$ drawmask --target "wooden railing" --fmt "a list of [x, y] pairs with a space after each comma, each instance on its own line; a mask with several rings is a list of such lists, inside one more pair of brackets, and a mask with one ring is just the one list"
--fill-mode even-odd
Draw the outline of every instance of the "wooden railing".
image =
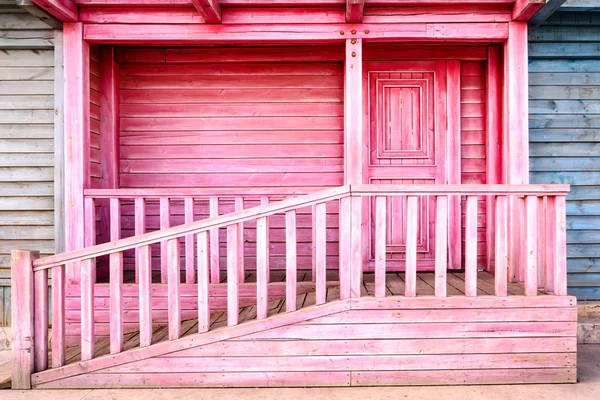
[[[98, 257], [109, 255], [110, 272], [110, 353], [123, 352], [123, 320], [122, 263], [124, 251], [135, 249], [136, 266], [138, 270], [140, 347], [152, 345], [152, 287], [150, 245], [166, 242], [166, 281], [168, 288], [168, 338], [173, 341], [181, 336], [180, 259], [180, 238], [192, 238], [196, 245], [195, 264], [198, 304], [198, 333], [210, 330], [211, 307], [209, 297], [211, 282], [211, 230], [222, 228], [227, 229], [227, 322], [230, 327], [238, 324], [240, 273], [239, 242], [241, 223], [255, 220], [257, 233], [256, 319], [268, 318], [268, 280], [267, 219], [276, 214], [285, 214], [286, 249], [286, 312], [296, 311], [297, 264], [296, 241], [296, 210], [314, 206], [314, 251], [316, 306], [327, 303], [326, 255], [327, 202], [339, 203], [339, 283], [341, 299], [361, 297], [363, 265], [362, 217], [364, 198], [373, 198], [375, 205], [375, 296], [385, 297], [386, 263], [386, 217], [389, 197], [403, 197], [406, 204], [405, 297], [417, 296], [417, 206], [419, 197], [435, 201], [435, 296], [446, 297], [448, 199], [452, 196], [466, 196], [465, 262], [465, 296], [477, 296], [477, 196], [493, 197], [496, 214], [495, 234], [495, 296], [506, 296], [510, 269], [517, 269], [523, 278], [526, 296], [536, 296], [540, 288], [549, 294], [566, 295], [566, 240], [565, 201], [568, 185], [354, 185], [339, 187], [234, 212], [109, 242], [71, 252], [39, 259], [36, 252], [14, 251], [12, 271], [15, 342], [14, 349], [18, 367], [15, 379], [25, 387], [32, 372], [48, 369], [48, 303], [47, 299], [48, 271], [52, 274], [51, 294], [52, 304], [52, 369], [65, 365], [65, 269], [75, 265], [80, 271], [81, 333], [81, 360], [86, 361], [95, 357], [94, 313], [95, 261]], [[88, 200], [88, 211], [92, 208]]]

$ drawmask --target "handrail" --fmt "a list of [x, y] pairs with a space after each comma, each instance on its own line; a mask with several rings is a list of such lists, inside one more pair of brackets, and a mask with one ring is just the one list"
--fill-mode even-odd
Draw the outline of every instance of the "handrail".
[[350, 196], [350, 186], [341, 186], [332, 189], [328, 189], [299, 197], [285, 199], [281, 201], [251, 208], [177, 226], [118, 240], [35, 260], [33, 264], [35, 271], [46, 269], [73, 262], [127, 250], [141, 246], [148, 245], [225, 226], [275, 214], [298, 208], [312, 205], [318, 203]]
[[355, 195], [415, 194], [428, 195], [441, 194], [454, 195], [565, 195], [569, 190], [570, 185], [509, 185], [499, 184], [489, 185], [483, 184], [461, 185], [381, 185], [359, 184], [338, 187], [324, 190], [294, 198], [289, 198], [278, 202], [246, 209], [239, 211], [152, 232], [52, 256], [33, 261], [34, 271], [46, 269], [65, 264], [127, 250], [141, 246], [148, 245], [225, 226], [275, 214], [301, 207], [307, 206], [322, 202]]
[[283, 188], [278, 187], [274, 188], [207, 188], [203, 189], [189, 188], [136, 188], [114, 189], [84, 189], [84, 197], [102, 198], [121, 197], [121, 198], [156, 197], [182, 198], [185, 197], [212, 197], [217, 196], [221, 198], [225, 197], [248, 196], [284, 196], [303, 195], [317, 192], [323, 190], [315, 187], [297, 188]]

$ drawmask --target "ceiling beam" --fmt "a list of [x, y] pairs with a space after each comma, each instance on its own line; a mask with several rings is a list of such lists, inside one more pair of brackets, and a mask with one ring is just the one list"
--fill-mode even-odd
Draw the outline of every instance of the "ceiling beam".
[[60, 21], [65, 22], [78, 22], [79, 13], [77, 7], [73, 4], [72, 0], [33, 0], [32, 2], [51, 15]]
[[555, 12], [565, 3], [565, 0], [548, 0], [544, 6], [529, 20], [529, 28], [535, 28], [543, 23]]
[[512, 19], [516, 21], [529, 21], [545, 4], [547, 0], [516, 0], [512, 12]]
[[192, 0], [192, 3], [203, 18], [206, 23], [214, 23], [216, 24], [221, 23], [221, 9], [219, 0]]
[[362, 22], [363, 17], [364, 7], [365, 0], [346, 0], [346, 22], [351, 23], [358, 23]]
[[37, 18], [51, 27], [55, 29], [62, 29], [62, 22], [38, 6], [31, 0], [16, 0], [16, 5], [30, 14]]

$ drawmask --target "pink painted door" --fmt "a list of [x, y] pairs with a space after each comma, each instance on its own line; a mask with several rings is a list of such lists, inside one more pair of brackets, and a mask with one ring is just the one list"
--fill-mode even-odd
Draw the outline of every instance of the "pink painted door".
[[[375, 184], [422, 184], [447, 183], [446, 160], [446, 61], [420, 61], [416, 62], [380, 62], [364, 63], [364, 75], [366, 122], [365, 139], [368, 146], [368, 152], [365, 175], [368, 182]], [[406, 199], [391, 196], [388, 200], [387, 233], [387, 253], [388, 265], [393, 269], [403, 269], [406, 238]], [[432, 269], [434, 260], [435, 205], [432, 198], [420, 198], [418, 208], [418, 269]], [[369, 218], [370, 256], [372, 264], [374, 251], [373, 201], [369, 206]]]

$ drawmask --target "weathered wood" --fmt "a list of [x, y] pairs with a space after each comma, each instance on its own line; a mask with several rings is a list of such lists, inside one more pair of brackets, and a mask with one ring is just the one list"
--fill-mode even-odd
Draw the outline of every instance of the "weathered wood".
[[286, 211], [286, 292], [286, 312], [296, 311], [297, 285], [297, 237], [296, 214], [296, 210]]
[[[152, 298], [151, 289], [152, 279], [150, 246], [141, 246], [135, 249], [136, 265], [136, 275], [139, 283], [140, 323], [140, 347], [145, 347], [150, 345], [152, 340], [152, 313], [151, 304]], [[135, 198], [135, 234], [138, 235], [144, 234], [146, 230], [145, 217], [146, 219], [146, 207], [144, 198]]]
[[465, 296], [477, 296], [477, 196], [467, 196], [466, 207], [465, 240]]
[[547, 0], [516, 0], [512, 10], [512, 19], [516, 21], [529, 21], [545, 4]]
[[494, 294], [497, 296], [507, 296], [508, 272], [508, 240], [507, 221], [508, 215], [507, 200], [506, 196], [498, 196], [495, 200], [495, 205], [496, 207], [495, 214], [495, 290]]
[[[244, 260], [245, 256], [244, 235], [244, 225], [241, 221], [238, 225], [238, 232], [237, 236], [238, 240], [237, 246], [238, 254], [238, 259], [237, 263], [238, 267], [238, 282], [242, 284], [245, 280], [245, 266]], [[244, 208], [244, 197], [235, 197], [235, 211], [242, 211]]]
[[[194, 235], [187, 235], [185, 238], [185, 268], [186, 274], [185, 283], [195, 283], [194, 249], [194, 245], [195, 241]], [[185, 214], [185, 223], [193, 222], [194, 218], [194, 199], [190, 197], [186, 197], [184, 200]]]
[[340, 218], [339, 225], [340, 232], [339, 237], [339, 273], [340, 295], [340, 299], [346, 299], [351, 297], [351, 270], [350, 257], [352, 249], [351, 248], [351, 230], [352, 226], [351, 219], [351, 197], [340, 199], [340, 209], [339, 214]]
[[52, 368], [60, 367], [64, 365], [66, 360], [65, 323], [65, 269], [63, 265], [59, 265], [51, 268], [52, 290], [51, 296], [52, 310], [52, 319], [51, 346]]
[[316, 220], [315, 223], [315, 229], [316, 233], [315, 240], [316, 270], [316, 305], [323, 304], [326, 302], [326, 203], [318, 203], [315, 207]]
[[[123, 345], [124, 341], [123, 336], [123, 295], [122, 291], [123, 279], [123, 252], [111, 253], [109, 257], [110, 273], [110, 289], [111, 331], [110, 350], [113, 354], [123, 351]], [[121, 236], [121, 220], [120, 199], [114, 198], [110, 200], [110, 240], [113, 241], [119, 240]]]
[[180, 262], [179, 243], [178, 239], [172, 239], [167, 242], [168, 280], [168, 292], [169, 336], [169, 340], [174, 340], [180, 338], [181, 334], [181, 307], [180, 284]]
[[558, 296], [565, 295], [567, 294], [567, 287], [566, 246], [566, 213], [565, 196], [557, 196], [554, 203], [555, 215], [554, 221], [555, 223], [555, 233], [554, 237], [555, 243], [554, 258], [555, 256], [554, 269], [554, 294]]
[[267, 232], [266, 217], [262, 217], [256, 221], [257, 237], [257, 264], [256, 268], [257, 278], [257, 319], [263, 319], [267, 317], [268, 309], [268, 301], [267, 280], [268, 270], [266, 249], [268, 245], [267, 240]]
[[94, 309], [94, 295], [95, 273], [95, 267], [93, 259], [84, 259], [78, 263], [78, 268], [80, 272], [81, 296], [81, 358], [83, 362], [94, 358], [95, 354]]
[[417, 209], [419, 197], [415, 196], [407, 196], [406, 217], [406, 259], [405, 282], [405, 296], [410, 297], [416, 296], [417, 274], [417, 235], [418, 213]]
[[447, 293], [447, 276], [448, 254], [448, 196], [437, 196], [436, 201], [435, 255], [435, 295], [439, 297], [445, 297]]
[[[447, 139], [448, 162], [451, 166], [448, 173], [447, 179], [447, 183], [452, 184], [461, 184], [461, 107], [461, 91], [460, 62], [456, 60], [449, 60], [447, 63], [447, 91], [448, 95], [447, 108]], [[448, 246], [449, 260], [449, 266], [453, 269], [460, 269], [462, 268], [460, 199], [457, 195], [448, 197], [449, 209], [448, 221], [449, 231], [449, 242]]]
[[379, 196], [375, 198], [375, 280], [375, 297], [385, 297], [386, 289], [386, 240], [387, 197]]
[[35, 371], [38, 372], [48, 369], [48, 329], [49, 315], [48, 292], [48, 270], [44, 271], [39, 271], [34, 274], [34, 324], [33, 326]]
[[[160, 197], [160, 229], [163, 230], [171, 226], [170, 221], [170, 217], [171, 213], [170, 208], [170, 197]], [[168, 249], [167, 247], [168, 241], [165, 240], [160, 243], [161, 259], [161, 271], [160, 275], [161, 283], [168, 283]]]
[[70, 0], [32, 0], [35, 4], [59, 20], [63, 22], [74, 22], [78, 21], [79, 11], [75, 4]]
[[222, 16], [221, 15], [221, 11], [220, 0], [191, 0], [193, 5], [202, 17], [206, 23], [221, 23]]
[[348, 23], [358, 23], [362, 22], [365, 4], [365, 0], [346, 0], [345, 21]]
[[539, 238], [539, 233], [537, 228], [538, 220], [537, 197], [531, 196], [527, 196], [525, 200], [525, 233], [524, 237], [525, 243], [524, 245], [525, 249], [524, 279], [525, 291], [526, 296], [533, 296], [537, 295], [538, 285], [538, 268], [540, 267], [537, 263], [537, 242]]
[[238, 251], [237, 247], [239, 242], [238, 237], [238, 225], [227, 225], [227, 318], [228, 326], [234, 326], [238, 324], [239, 301], [238, 262]]
[[32, 263], [35, 258], [39, 257], [39, 253], [18, 250], [14, 250], [11, 254], [11, 265], [12, 301], [11, 305], [13, 338], [12, 347], [12, 389], [31, 389], [31, 375], [34, 370], [34, 357], [36, 352], [34, 346], [35, 323], [34, 314], [34, 275], [32, 267]]
[[[215, 228], [210, 230], [209, 234], [210, 244], [210, 281], [213, 283], [220, 283], [219, 246], [219, 228]], [[219, 206], [219, 201], [218, 197], [210, 197], [209, 203], [210, 209], [210, 217], [212, 218], [218, 216], [219, 212], [218, 208]]]
[[210, 325], [210, 319], [209, 286], [210, 264], [209, 241], [207, 232], [202, 232], [197, 235], [197, 269], [198, 299], [198, 333], [208, 332]]
[[[270, 260], [271, 250], [270, 252], [271, 244], [271, 232], [270, 217], [266, 217], [266, 254], [267, 282], [270, 282]], [[270, 201], [269, 196], [261, 196], [260, 201], [260, 205], [267, 205]]]

